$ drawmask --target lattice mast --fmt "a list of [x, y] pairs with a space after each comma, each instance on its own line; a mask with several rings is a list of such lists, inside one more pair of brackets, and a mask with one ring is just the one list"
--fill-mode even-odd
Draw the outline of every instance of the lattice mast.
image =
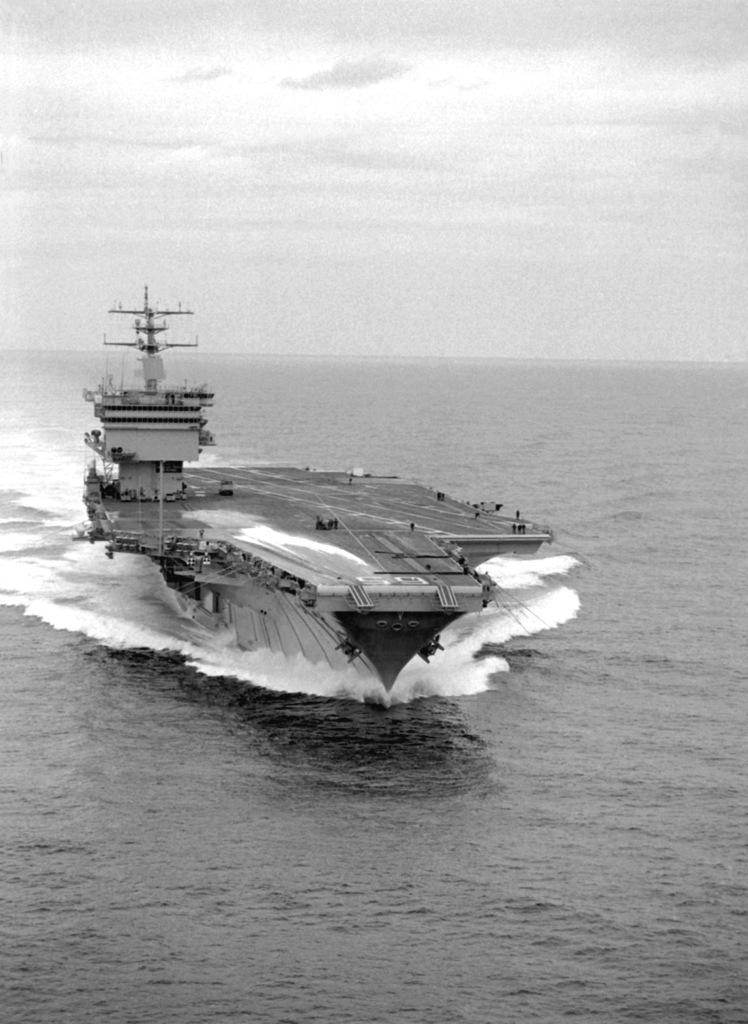
[[177, 310], [157, 310], [149, 305], [148, 285], [144, 289], [144, 302], [142, 310], [127, 310], [120, 307], [109, 310], [110, 314], [132, 315], [136, 317], [132, 327], [136, 334], [136, 341], [114, 342], [105, 341], [105, 345], [116, 345], [136, 348], [143, 353], [141, 361], [147, 391], [157, 391], [159, 380], [165, 380], [165, 373], [162, 360], [159, 353], [169, 348], [180, 347], [197, 347], [197, 341], [186, 343], [167, 342], [165, 338], [160, 337], [170, 328], [163, 318], [170, 316], [194, 315], [191, 310], [181, 310], [181, 304]]

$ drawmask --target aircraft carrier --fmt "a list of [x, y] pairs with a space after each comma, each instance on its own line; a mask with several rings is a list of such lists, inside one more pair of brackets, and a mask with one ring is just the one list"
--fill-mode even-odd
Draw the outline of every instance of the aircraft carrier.
[[109, 558], [122, 553], [141, 554], [154, 561], [185, 612], [208, 629], [232, 631], [237, 645], [245, 650], [265, 649], [339, 669], [349, 665], [391, 689], [404, 666], [417, 655], [427, 661], [442, 651], [441, 633], [450, 622], [502, 599], [494, 582], [478, 568], [492, 556], [530, 554], [553, 538], [549, 529], [534, 526], [519, 515], [506, 516], [497, 502], [470, 504], [409, 480], [368, 474], [358, 467], [334, 472], [282, 466], [207, 468], [197, 465], [202, 448], [216, 444], [204, 414], [215, 398], [207, 385], [167, 385], [162, 353], [175, 345], [166, 341], [167, 317], [191, 315], [188, 310], [158, 310], [150, 305], [147, 287], [142, 310], [116, 308], [109, 312], [133, 316], [134, 340], [122, 343], [139, 350], [143, 383], [116, 386], [110, 378], [84, 393], [101, 425], [84, 437], [95, 457], [86, 467], [84, 496], [88, 517], [84, 532], [90, 541], [103, 540]]

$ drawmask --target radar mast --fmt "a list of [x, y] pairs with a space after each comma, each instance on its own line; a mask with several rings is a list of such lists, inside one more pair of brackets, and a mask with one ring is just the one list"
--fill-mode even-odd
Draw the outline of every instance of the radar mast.
[[142, 366], [142, 372], [147, 391], [152, 392], [157, 391], [159, 382], [165, 379], [164, 364], [159, 354], [166, 349], [177, 347], [197, 347], [197, 342], [180, 343], [167, 341], [164, 334], [170, 328], [164, 318], [168, 316], [193, 315], [192, 311], [179, 308], [175, 310], [159, 310], [149, 304], [148, 286], [145, 284], [143, 310], [125, 309], [120, 306], [109, 310], [109, 314], [119, 314], [136, 316], [132, 327], [136, 334], [135, 341], [113, 342], [105, 341], [105, 345], [122, 346], [136, 348], [142, 353], [140, 359]]

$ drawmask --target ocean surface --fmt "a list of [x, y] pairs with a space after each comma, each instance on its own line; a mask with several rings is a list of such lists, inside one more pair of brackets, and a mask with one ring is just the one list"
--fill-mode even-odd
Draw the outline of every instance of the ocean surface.
[[238, 651], [181, 617], [154, 567], [71, 539], [71, 526], [82, 521], [83, 432], [97, 425], [80, 392], [106, 373], [127, 375], [120, 353], [105, 367], [103, 353], [5, 353], [5, 419], [0, 487], [1, 825], [0, 1020], [33, 1024], [194, 1024], [249, 1021], [253, 1024], [436, 1024], [575, 1021], [736, 1024], [748, 1021], [748, 565], [746, 554], [748, 366], [464, 361], [340, 361], [217, 356], [173, 352], [171, 379], [211, 380], [217, 396], [209, 421], [220, 445], [205, 454], [212, 464], [286, 463], [398, 473], [472, 501], [498, 501], [555, 530], [555, 542], [528, 561], [499, 558], [489, 568], [504, 590], [500, 606], [458, 623], [442, 656], [407, 668], [388, 701], [378, 687], [305, 665]]

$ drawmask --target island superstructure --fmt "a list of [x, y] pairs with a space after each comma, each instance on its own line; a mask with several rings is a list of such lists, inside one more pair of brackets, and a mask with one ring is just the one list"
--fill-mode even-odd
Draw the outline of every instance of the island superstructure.
[[462, 616], [479, 612], [501, 597], [491, 577], [477, 568], [496, 554], [530, 554], [552, 538], [549, 530], [502, 514], [497, 503], [468, 504], [411, 481], [350, 470], [321, 472], [284, 466], [207, 468], [197, 465], [202, 448], [215, 444], [204, 414], [215, 398], [208, 385], [168, 384], [162, 353], [175, 345], [167, 341], [168, 317], [192, 315], [188, 310], [152, 307], [146, 287], [142, 310], [116, 308], [109, 312], [133, 316], [134, 340], [119, 343], [138, 349], [143, 384], [116, 386], [111, 377], [84, 393], [101, 425], [84, 437], [95, 457], [86, 468], [84, 499], [87, 507], [89, 540], [104, 539], [109, 558], [122, 551], [144, 555], [157, 564], [167, 585], [177, 594], [181, 608], [208, 629], [233, 631], [238, 646], [249, 651], [265, 648], [289, 658], [301, 657], [334, 670], [350, 666], [391, 689], [404, 666], [416, 655], [427, 661], [441, 650], [444, 627]]

